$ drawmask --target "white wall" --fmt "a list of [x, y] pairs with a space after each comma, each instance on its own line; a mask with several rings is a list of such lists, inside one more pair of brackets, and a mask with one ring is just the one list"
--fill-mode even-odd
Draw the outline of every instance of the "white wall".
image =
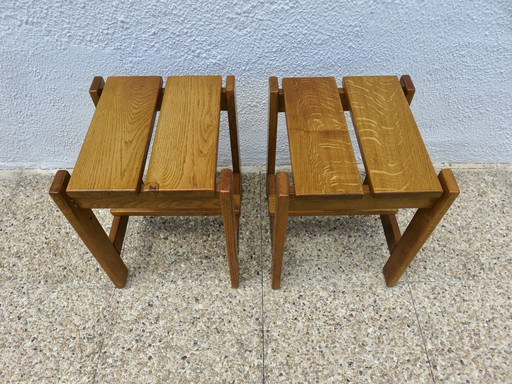
[[[242, 159], [243, 165], [264, 165], [266, 157], [267, 81], [268, 76], [335, 76], [340, 80], [343, 75], [411, 74], [417, 89], [413, 109], [433, 161], [472, 163], [511, 162], [511, 86], [512, 8], [510, 0], [441, 1], [331, 1], [325, 0], [283, 1], [176, 1], [138, 0], [134, 1], [4, 0], [0, 6], [0, 61], [2, 77], [0, 99], [0, 168], [41, 168], [72, 167], [94, 110], [87, 91], [93, 75], [234, 74], [237, 78], [238, 104]], [[284, 127], [281, 123], [279, 142], [281, 164], [286, 162]], [[221, 164], [228, 163], [227, 142], [221, 143]]]

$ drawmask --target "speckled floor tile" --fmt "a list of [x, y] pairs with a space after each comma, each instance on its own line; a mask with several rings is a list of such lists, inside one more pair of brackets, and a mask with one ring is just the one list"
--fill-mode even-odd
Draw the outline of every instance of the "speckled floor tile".
[[168, 383], [258, 383], [262, 381], [261, 292], [242, 289], [235, 290], [222, 286], [199, 282], [147, 284], [115, 291], [112, 306], [113, 316], [110, 321], [99, 363], [96, 382], [122, 383], [135, 382]]
[[[189, 281], [187, 282], [205, 281], [225, 287], [230, 287], [225, 238], [222, 217], [132, 217], [128, 229], [123, 254], [123, 258], [129, 269], [128, 285], [132, 286], [164, 277], [169, 282]], [[260, 188], [260, 174], [250, 174], [243, 177], [243, 188], [246, 192], [243, 198], [242, 213], [240, 221], [240, 246], [239, 253], [240, 281], [241, 287], [248, 287], [261, 279], [260, 270], [260, 205], [258, 192]]]
[[[283, 259], [282, 288], [299, 285], [303, 287], [328, 282], [334, 283], [338, 281], [369, 282], [385, 286], [382, 269], [389, 255], [379, 219], [375, 216], [343, 216], [341, 217], [289, 217]], [[270, 285], [271, 251], [269, 225], [265, 223], [263, 235], [265, 278], [265, 284]]]
[[[16, 185], [11, 194], [6, 196], [7, 207], [0, 217], [1, 241], [0, 281], [11, 281], [53, 284], [67, 282], [108, 287], [111, 283], [89, 251], [47, 194], [55, 171], [23, 171], [19, 177]], [[171, 274], [171, 279], [187, 278], [193, 280], [200, 278], [209, 278], [220, 280], [222, 285], [229, 280], [223, 224], [221, 217], [132, 217], [129, 222], [122, 257], [130, 271], [128, 284], [137, 283], [140, 278], [151, 279], [152, 274]], [[258, 275], [259, 259], [255, 255], [260, 245], [250, 241], [254, 238], [260, 239], [259, 228], [259, 206], [260, 174], [243, 175], [243, 189], [247, 191], [242, 202], [240, 265], [243, 276], [249, 279]], [[109, 210], [94, 210], [101, 222], [108, 231], [111, 221]]]
[[[395, 289], [385, 288], [381, 270], [389, 254], [378, 217], [322, 217], [290, 218], [283, 267], [282, 290], [270, 290], [270, 238], [266, 208], [264, 172], [244, 173], [240, 247], [241, 289], [230, 289], [223, 228], [221, 217], [192, 218], [131, 217], [122, 256], [130, 271], [126, 289], [113, 289], [111, 283], [47, 194], [54, 171], [0, 171], [0, 383], [110, 382], [261, 383], [265, 371], [266, 383], [393, 382], [406, 383], [511, 382], [507, 369], [512, 354], [511, 339], [512, 216], [511, 212], [512, 166], [491, 166], [454, 169], [462, 193]], [[109, 211], [96, 211], [100, 222], [109, 228]], [[398, 218], [404, 226], [412, 212], [406, 212]]]
[[109, 312], [109, 299], [114, 289], [54, 287], [31, 288], [27, 286], [3, 285], [0, 289], [0, 304], [1, 308], [0, 327], [0, 383], [93, 383], [104, 334], [104, 328]]
[[342, 282], [337, 284], [316, 282], [309, 287], [288, 287], [279, 291], [264, 290], [265, 374], [268, 383], [431, 383], [431, 378], [427, 358], [418, 326], [408, 286], [391, 289], [383, 288], [376, 284], [357, 284]]
[[[5, 252], [2, 252], [2, 263], [4, 267], [0, 271], [0, 281], [39, 284], [47, 283], [52, 284], [72, 281], [78, 284], [90, 284], [96, 286], [110, 287], [110, 281], [103, 272], [99, 272], [99, 266], [79, 237], [47, 194], [55, 171], [23, 171], [18, 180], [17, 184], [8, 200], [8, 206], [0, 217], [0, 226]], [[108, 211], [102, 211], [98, 218], [104, 223], [108, 217]]]
[[[478, 279], [501, 280], [512, 280], [512, 167], [500, 166], [480, 169], [455, 169], [454, 173], [457, 179], [461, 193], [448, 212], [410, 266], [407, 272], [407, 278], [412, 281], [420, 281], [424, 280], [437, 281]], [[399, 219], [403, 231], [412, 212], [408, 212]]]
[[468, 282], [419, 282], [411, 283], [413, 295], [423, 333], [425, 338], [434, 376], [437, 383], [512, 383], [512, 377], [510, 368], [512, 352], [512, 282], [476, 281]]

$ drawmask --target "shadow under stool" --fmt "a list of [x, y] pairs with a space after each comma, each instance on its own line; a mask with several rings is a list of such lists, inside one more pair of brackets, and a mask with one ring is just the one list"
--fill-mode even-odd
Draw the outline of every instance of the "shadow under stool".
[[[459, 194], [458, 186], [451, 170], [443, 169], [437, 176], [409, 106], [415, 91], [410, 77], [404, 74], [399, 81], [396, 76], [375, 76], [343, 77], [343, 88], [338, 88], [335, 77], [303, 78], [283, 78], [280, 90], [276, 76], [269, 79], [269, 108], [267, 184], [267, 194], [272, 240], [272, 288], [280, 289], [287, 220], [288, 216], [363, 215], [380, 215], [390, 254], [383, 271], [387, 286], [394, 286]], [[278, 112], [285, 113], [294, 185], [290, 185], [288, 173], [275, 173]], [[345, 118], [344, 111], [350, 111], [367, 178], [361, 181]], [[395, 215], [402, 208], [418, 208], [406, 230], [401, 234]]]
[[[229, 75], [223, 88], [221, 76], [169, 76], [164, 87], [160, 76], [128, 76], [123, 77], [109, 77], [106, 82], [100, 77], [94, 77], [89, 93], [97, 107], [72, 174], [64, 170], [58, 170], [50, 189], [50, 195], [99, 263], [116, 287], [125, 287], [128, 271], [120, 256], [129, 216], [174, 216], [219, 215], [223, 218], [231, 283], [232, 287], [239, 287], [238, 240], [241, 193], [240, 182], [239, 149], [235, 100], [235, 78]], [[217, 183], [217, 160], [220, 113], [227, 110], [233, 169], [222, 169]], [[110, 236], [106, 234], [91, 208], [109, 208], [113, 216]], [[144, 182], [143, 177], [155, 119], [158, 111], [158, 122]]]

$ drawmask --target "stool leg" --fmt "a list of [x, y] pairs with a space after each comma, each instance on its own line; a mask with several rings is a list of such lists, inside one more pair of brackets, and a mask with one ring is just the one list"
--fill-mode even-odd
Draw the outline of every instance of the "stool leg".
[[439, 176], [439, 180], [443, 188], [443, 195], [436, 201], [432, 207], [418, 209], [404, 233], [391, 251], [391, 255], [384, 267], [383, 271], [387, 286], [391, 287], [396, 284], [409, 265], [449, 208], [458, 195], [459, 191], [455, 178], [451, 170], [445, 169], [440, 172]]
[[400, 239], [401, 236], [399, 226], [396, 217], [393, 213], [388, 215], [380, 215], [381, 221], [385, 235], [388, 246], [389, 251], [392, 252], [394, 248]]
[[280, 289], [282, 265], [282, 263], [284, 248], [289, 205], [289, 185], [288, 174], [286, 173], [278, 172], [276, 178], [276, 195], [275, 200], [276, 204], [274, 217], [271, 222], [273, 226], [272, 231], [272, 254], [273, 258], [272, 263], [272, 289]]
[[52, 198], [94, 256], [109, 277], [117, 287], [121, 288], [125, 286], [128, 272], [127, 268], [122, 260], [118, 251], [101, 226], [91, 209], [84, 209], [75, 205], [66, 194], [66, 189], [71, 175], [66, 170], [59, 170], [56, 175], [49, 192]]
[[129, 216], [120, 216], [114, 215], [112, 223], [109, 237], [111, 241], [120, 255], [122, 248], [129, 218]]
[[233, 188], [234, 190], [232, 172], [228, 169], [222, 169], [220, 177], [220, 199], [225, 232], [229, 267], [230, 273], [231, 284], [233, 288], [237, 288], [239, 285], [238, 250], [238, 227], [234, 205]]

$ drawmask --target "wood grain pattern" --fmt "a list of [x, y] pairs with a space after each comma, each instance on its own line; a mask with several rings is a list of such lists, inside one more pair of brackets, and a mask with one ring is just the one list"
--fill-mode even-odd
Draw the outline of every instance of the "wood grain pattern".
[[353, 121], [371, 189], [373, 194], [380, 196], [421, 192], [436, 197], [442, 195], [442, 189], [436, 176], [430, 159], [398, 79], [393, 76], [376, 76], [372, 77], [344, 77], [344, 84], [351, 110]]
[[284, 78], [282, 82], [292, 168], [297, 196], [306, 195], [327, 195], [362, 196], [362, 187], [340, 99], [339, 93], [335, 79], [331, 78]]
[[164, 95], [152, 152], [144, 187], [144, 191], [185, 191], [200, 190], [209, 191], [213, 194], [215, 187], [221, 96], [221, 76], [184, 76], [182, 77], [168, 77]]
[[110, 190], [137, 191], [140, 185], [155, 115], [156, 102], [161, 84], [161, 77], [110, 77], [106, 82], [73, 172], [68, 188], [68, 194], [77, 191], [106, 191]]

